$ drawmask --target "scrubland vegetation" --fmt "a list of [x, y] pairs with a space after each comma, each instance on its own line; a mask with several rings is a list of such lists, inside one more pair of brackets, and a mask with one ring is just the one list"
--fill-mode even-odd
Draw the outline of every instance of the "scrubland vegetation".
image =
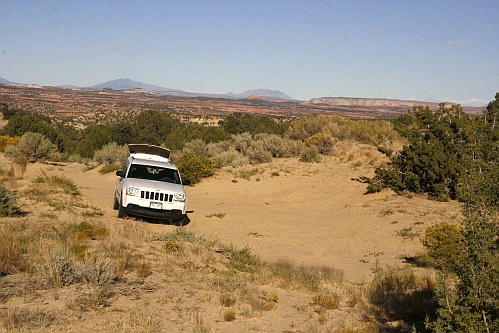
[[[395, 121], [346, 120], [336, 116], [312, 116], [291, 121], [239, 114], [228, 115], [218, 126], [186, 124], [164, 112], [144, 111], [133, 119], [109, 125], [94, 125], [81, 130], [51, 126], [50, 120], [3, 106], [3, 114], [9, 121], [0, 134], [0, 149], [14, 162], [11, 170], [0, 170], [0, 215], [4, 217], [0, 225], [0, 331], [46, 331], [51, 328], [77, 331], [71, 324], [75, 319], [92, 318], [93, 326], [109, 332], [162, 332], [169, 326], [179, 330], [186, 324], [192, 332], [232, 331], [239, 319], [248, 319], [276, 309], [284, 292], [305, 298], [296, 308], [303, 321], [286, 323], [289, 331], [319, 332], [499, 332], [499, 231], [497, 219], [499, 191], [498, 187], [499, 97], [498, 93], [480, 118], [468, 116], [457, 106], [436, 111], [418, 107]], [[139, 221], [107, 220], [99, 208], [86, 203], [76, 184], [55, 173], [42, 173], [28, 185], [16, 191], [16, 182], [21, 179], [28, 163], [45, 160], [62, 160], [104, 164], [103, 173], [118, 169], [127, 153], [125, 143], [145, 142], [168, 147], [184, 178], [198, 183], [222, 167], [232, 168], [268, 162], [281, 157], [295, 157], [306, 163], [319, 162], [324, 155], [340, 156], [343, 161], [354, 161], [342, 147], [350, 140], [375, 146], [389, 158], [389, 162], [365, 155], [361, 162], [377, 169], [375, 177], [358, 179], [368, 184], [367, 192], [375, 192], [388, 187], [403, 195], [423, 193], [436, 200], [458, 200], [462, 202], [464, 219], [453, 224], [436, 223], [428, 228], [422, 240], [426, 250], [412, 259], [416, 267], [407, 271], [376, 266], [373, 282], [354, 283], [344, 280], [342, 273], [333, 267], [300, 265], [287, 261], [265, 262], [248, 247], [238, 248], [195, 234], [180, 227], [169, 233], [155, 234], [142, 229]], [[203, 318], [197, 304], [208, 304], [212, 310]], [[124, 298], [134, 301], [135, 308], [119, 308]], [[35, 211], [24, 211], [27, 203], [43, 207]], [[156, 289], [156, 284], [165, 283], [172, 286]], [[164, 318], [164, 313], [177, 315]], [[154, 298], [147, 296], [153, 290]]]

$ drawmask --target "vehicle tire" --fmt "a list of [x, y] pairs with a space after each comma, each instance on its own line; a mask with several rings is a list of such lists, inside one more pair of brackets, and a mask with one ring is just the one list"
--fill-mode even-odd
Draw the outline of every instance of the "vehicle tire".
[[121, 203], [117, 204], [119, 205], [118, 210], [118, 218], [123, 218], [127, 217], [127, 215], [125, 211], [124, 212], [124, 208]]
[[119, 203], [117, 199], [116, 198], [115, 196], [114, 200], [113, 209], [115, 210], [119, 210]]

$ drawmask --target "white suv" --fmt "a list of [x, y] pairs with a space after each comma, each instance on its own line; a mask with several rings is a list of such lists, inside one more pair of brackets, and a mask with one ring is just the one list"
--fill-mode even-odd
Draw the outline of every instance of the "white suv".
[[190, 181], [186, 180], [182, 181], [177, 168], [169, 159], [170, 150], [157, 146], [145, 144], [129, 144], [130, 154], [123, 169], [116, 172], [118, 179], [116, 183], [114, 203], [114, 209], [118, 211], [118, 217], [122, 218], [128, 215], [147, 218], [175, 221], [180, 221], [186, 218], [187, 197], [184, 190], [183, 185], [189, 185]]

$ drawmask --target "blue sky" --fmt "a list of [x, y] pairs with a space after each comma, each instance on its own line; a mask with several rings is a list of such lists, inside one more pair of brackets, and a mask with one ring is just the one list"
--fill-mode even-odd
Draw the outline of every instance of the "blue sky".
[[499, 1], [401, 0], [372, 1], [256, 0], [209, 1], [167, 0], [120, 1], [92, 0], [70, 1], [0, 0], [0, 77], [16, 82], [46, 85], [65, 85], [88, 86], [120, 78], [127, 78], [151, 84], [192, 92], [215, 93], [239, 93], [248, 89], [261, 88], [280, 90], [294, 98], [303, 100], [328, 96], [407, 99], [430, 101], [452, 101], [467, 105], [481, 106], [491, 101], [499, 90]]

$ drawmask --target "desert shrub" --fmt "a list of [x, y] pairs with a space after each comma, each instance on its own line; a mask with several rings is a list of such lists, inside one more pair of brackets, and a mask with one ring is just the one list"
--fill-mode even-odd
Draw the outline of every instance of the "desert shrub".
[[72, 231], [73, 237], [79, 240], [86, 240], [90, 239], [95, 240], [101, 240], [106, 239], [109, 235], [109, 229], [95, 225], [86, 221], [82, 221], [81, 223], [75, 224], [70, 225], [70, 231]]
[[438, 276], [437, 299], [439, 306], [437, 319], [431, 323], [432, 329], [436, 332], [499, 332], [499, 268], [498, 263], [499, 253], [498, 242], [499, 236], [498, 219], [479, 210], [471, 209], [465, 211], [466, 218], [462, 221], [463, 229], [462, 236], [464, 240], [461, 253], [452, 267], [456, 271], [450, 274], [443, 270]]
[[16, 216], [22, 214], [21, 210], [18, 205], [17, 200], [17, 193], [12, 191], [8, 190], [3, 183], [0, 183], [0, 217]]
[[297, 266], [293, 261], [282, 259], [275, 262], [268, 264], [268, 266], [273, 276], [280, 278], [284, 287], [294, 287], [298, 286], [311, 291], [319, 291], [320, 287], [325, 283], [331, 282], [334, 283], [341, 283], [344, 278], [344, 274], [342, 271], [330, 266], [316, 265], [301, 265]]
[[332, 154], [334, 146], [338, 140], [331, 135], [332, 134], [324, 133], [316, 133], [310, 137], [305, 139], [305, 144], [310, 147], [311, 146], [316, 146], [320, 154], [329, 155], [327, 154]]
[[262, 133], [255, 135], [253, 144], [260, 143], [263, 148], [271, 153], [273, 158], [274, 157], [278, 158], [295, 156], [298, 154], [299, 150], [300, 143], [294, 140], [289, 139], [273, 134]]
[[354, 120], [344, 119], [339, 116], [315, 115], [317, 116], [305, 117], [301, 118], [292, 122], [286, 134], [290, 138], [303, 141], [316, 135], [324, 134], [324, 137], [315, 139], [313, 140], [325, 140], [328, 136], [340, 140], [352, 139], [362, 143], [378, 144], [379, 145], [389, 143], [400, 140], [400, 136], [395, 130], [391, 122], [382, 120]]
[[81, 155], [77, 154], [72, 154], [68, 156], [67, 159], [68, 162], [74, 162], [82, 164], [88, 164], [90, 161], [90, 159], [86, 157], [82, 157]]
[[222, 141], [214, 143], [208, 143], [206, 146], [206, 155], [210, 157], [213, 157], [219, 154], [230, 151], [234, 150], [234, 144], [230, 141], [232, 140], [224, 140], [226, 141]]
[[187, 153], [182, 155], [176, 162], [178, 168], [183, 178], [184, 179], [188, 179], [194, 184], [200, 182], [202, 178], [208, 177], [214, 175], [214, 164], [212, 160], [208, 157], [204, 155], [199, 155], [191, 153]]
[[225, 117], [225, 119], [220, 122], [220, 126], [226, 131], [232, 134], [239, 134], [247, 132], [253, 135], [259, 133], [269, 133], [283, 135], [287, 129], [289, 125], [285, 123], [276, 120], [268, 116], [254, 115], [236, 112]]
[[183, 149], [183, 153], [195, 154], [198, 155], [206, 155], [207, 151], [207, 146], [206, 142], [201, 139], [195, 139], [185, 144]]
[[140, 261], [135, 264], [135, 269], [137, 273], [138, 277], [142, 278], [146, 278], [148, 276], [152, 273], [151, 269], [151, 265], [149, 262], [145, 261]]
[[61, 149], [64, 145], [64, 137], [54, 126], [50, 124], [50, 118], [35, 114], [18, 113], [18, 114], [9, 119], [9, 122], [1, 129], [2, 135], [13, 137], [20, 137], [29, 132], [41, 134]]
[[229, 258], [229, 262], [227, 266], [241, 272], [255, 272], [257, 268], [261, 265], [261, 260], [258, 256], [251, 253], [251, 249], [247, 246], [240, 249], [230, 245], [224, 247], [224, 252], [227, 256]]
[[205, 238], [202, 236], [198, 236], [197, 234], [190, 230], [184, 229], [186, 228], [180, 227], [182, 228], [177, 228], [172, 232], [165, 233], [165, 234], [160, 236], [156, 239], [154, 240], [169, 241], [185, 242], [194, 243], [202, 243], [206, 242]]
[[236, 314], [233, 310], [229, 310], [225, 312], [223, 316], [224, 317], [224, 321], [229, 321], [227, 322], [234, 321], [236, 318]]
[[64, 193], [74, 196], [77, 196], [82, 194], [79, 190], [77, 185], [71, 180], [65, 177], [65, 176], [54, 175], [49, 177], [48, 177], [47, 181], [49, 185], [53, 187], [62, 189]]
[[320, 162], [322, 159], [317, 147], [315, 145], [311, 145], [313, 146], [303, 148], [301, 153], [300, 156], [300, 161], [305, 162]]
[[46, 282], [53, 286], [58, 287], [69, 285], [73, 283], [77, 280], [72, 262], [70, 258], [68, 249], [60, 248], [61, 249], [56, 249], [49, 252], [45, 255], [44, 262], [41, 266], [41, 272], [42, 276]]
[[99, 173], [103, 175], [106, 174], [122, 169], [122, 165], [118, 164], [105, 164], [99, 171]]
[[236, 298], [234, 294], [230, 293], [223, 293], [219, 295], [220, 304], [225, 307], [230, 307], [236, 304]]
[[56, 153], [57, 147], [48, 139], [39, 133], [27, 132], [21, 138], [19, 142], [15, 145], [8, 146], [5, 151], [5, 156], [9, 158], [15, 162], [24, 159], [31, 163], [45, 160], [50, 158], [52, 154]]
[[252, 135], [247, 132], [243, 132], [245, 133], [236, 134], [232, 135], [231, 139], [234, 144], [236, 150], [244, 154], [249, 147], [250, 147], [253, 140]]
[[120, 146], [115, 142], [113, 142], [103, 146], [101, 149], [97, 150], [94, 154], [93, 159], [99, 163], [104, 164], [120, 164], [124, 162], [127, 158], [129, 154], [128, 147], [124, 145]]
[[313, 304], [321, 306], [328, 310], [338, 309], [340, 301], [340, 297], [337, 293], [331, 292], [329, 293], [323, 294], [325, 293], [320, 293], [316, 295], [312, 298]]
[[228, 150], [230, 151], [225, 151], [213, 156], [212, 158], [214, 162], [217, 167], [231, 166], [235, 168], [249, 163], [249, 159], [236, 150]]
[[495, 123], [499, 109], [499, 93], [494, 102], [489, 103], [487, 110], [481, 117], [476, 117], [466, 114], [459, 105], [454, 105], [447, 109], [442, 102], [438, 110], [434, 112], [427, 107], [416, 107], [397, 124], [398, 131], [406, 137], [409, 143], [400, 153], [390, 157], [390, 163], [384, 167], [376, 169], [376, 175], [370, 182], [367, 192], [376, 192], [385, 187], [390, 187], [398, 193], [407, 191], [417, 193], [427, 193], [430, 198], [442, 201], [453, 199], [468, 201], [478, 198], [473, 193], [487, 194], [481, 197], [488, 201], [487, 206], [498, 205], [499, 201], [499, 182], [489, 182], [490, 179], [496, 179], [499, 174], [499, 151], [496, 144], [499, 139], [499, 128]]
[[12, 137], [3, 135], [1, 136], [0, 137], [0, 152], [5, 152], [6, 147], [10, 146], [11, 145], [15, 145], [20, 142], [20, 137]]
[[174, 240], [168, 240], [162, 245], [162, 249], [167, 253], [181, 253], [183, 252], [183, 248], [182, 243], [179, 242]]
[[248, 149], [247, 148], [246, 154], [249, 159], [250, 163], [255, 164], [266, 163], [271, 162], [273, 158], [271, 152], [267, 150], [267, 147], [263, 141], [254, 141]]
[[76, 147], [74, 152], [86, 158], [93, 158], [94, 152], [100, 149], [107, 144], [112, 142], [112, 137], [111, 128], [106, 125], [98, 124], [100, 125], [96, 125], [90, 126], [84, 129], [81, 134], [82, 138], [77, 142]]
[[429, 227], [427, 229], [423, 240], [423, 244], [426, 248], [428, 256], [431, 258], [431, 262], [433, 266], [439, 269], [447, 271], [456, 271], [457, 269], [456, 265], [462, 261], [462, 255], [464, 243], [463, 230], [462, 226], [443, 222]]
[[422, 325], [426, 317], [434, 314], [436, 309], [435, 294], [435, 286], [433, 281], [430, 277], [417, 278], [413, 271], [397, 271], [389, 269], [384, 270], [378, 268], [375, 272], [375, 276], [369, 290], [368, 295], [370, 303], [374, 305], [376, 314], [384, 320], [391, 321], [401, 319], [415, 321]]
[[310, 117], [304, 117], [299, 119], [292, 122], [286, 133], [287, 136], [293, 139], [298, 140], [304, 140], [309, 137], [313, 136], [314, 134], [321, 133], [328, 123], [343, 121], [342, 117], [336, 116], [312, 116]]
[[74, 269], [75, 279], [84, 281], [91, 284], [101, 286], [106, 285], [110, 283], [115, 279], [116, 275], [116, 269], [114, 263], [112, 259], [104, 255], [98, 255], [97, 257], [91, 256], [87, 256], [81, 261], [77, 261], [73, 263]]

